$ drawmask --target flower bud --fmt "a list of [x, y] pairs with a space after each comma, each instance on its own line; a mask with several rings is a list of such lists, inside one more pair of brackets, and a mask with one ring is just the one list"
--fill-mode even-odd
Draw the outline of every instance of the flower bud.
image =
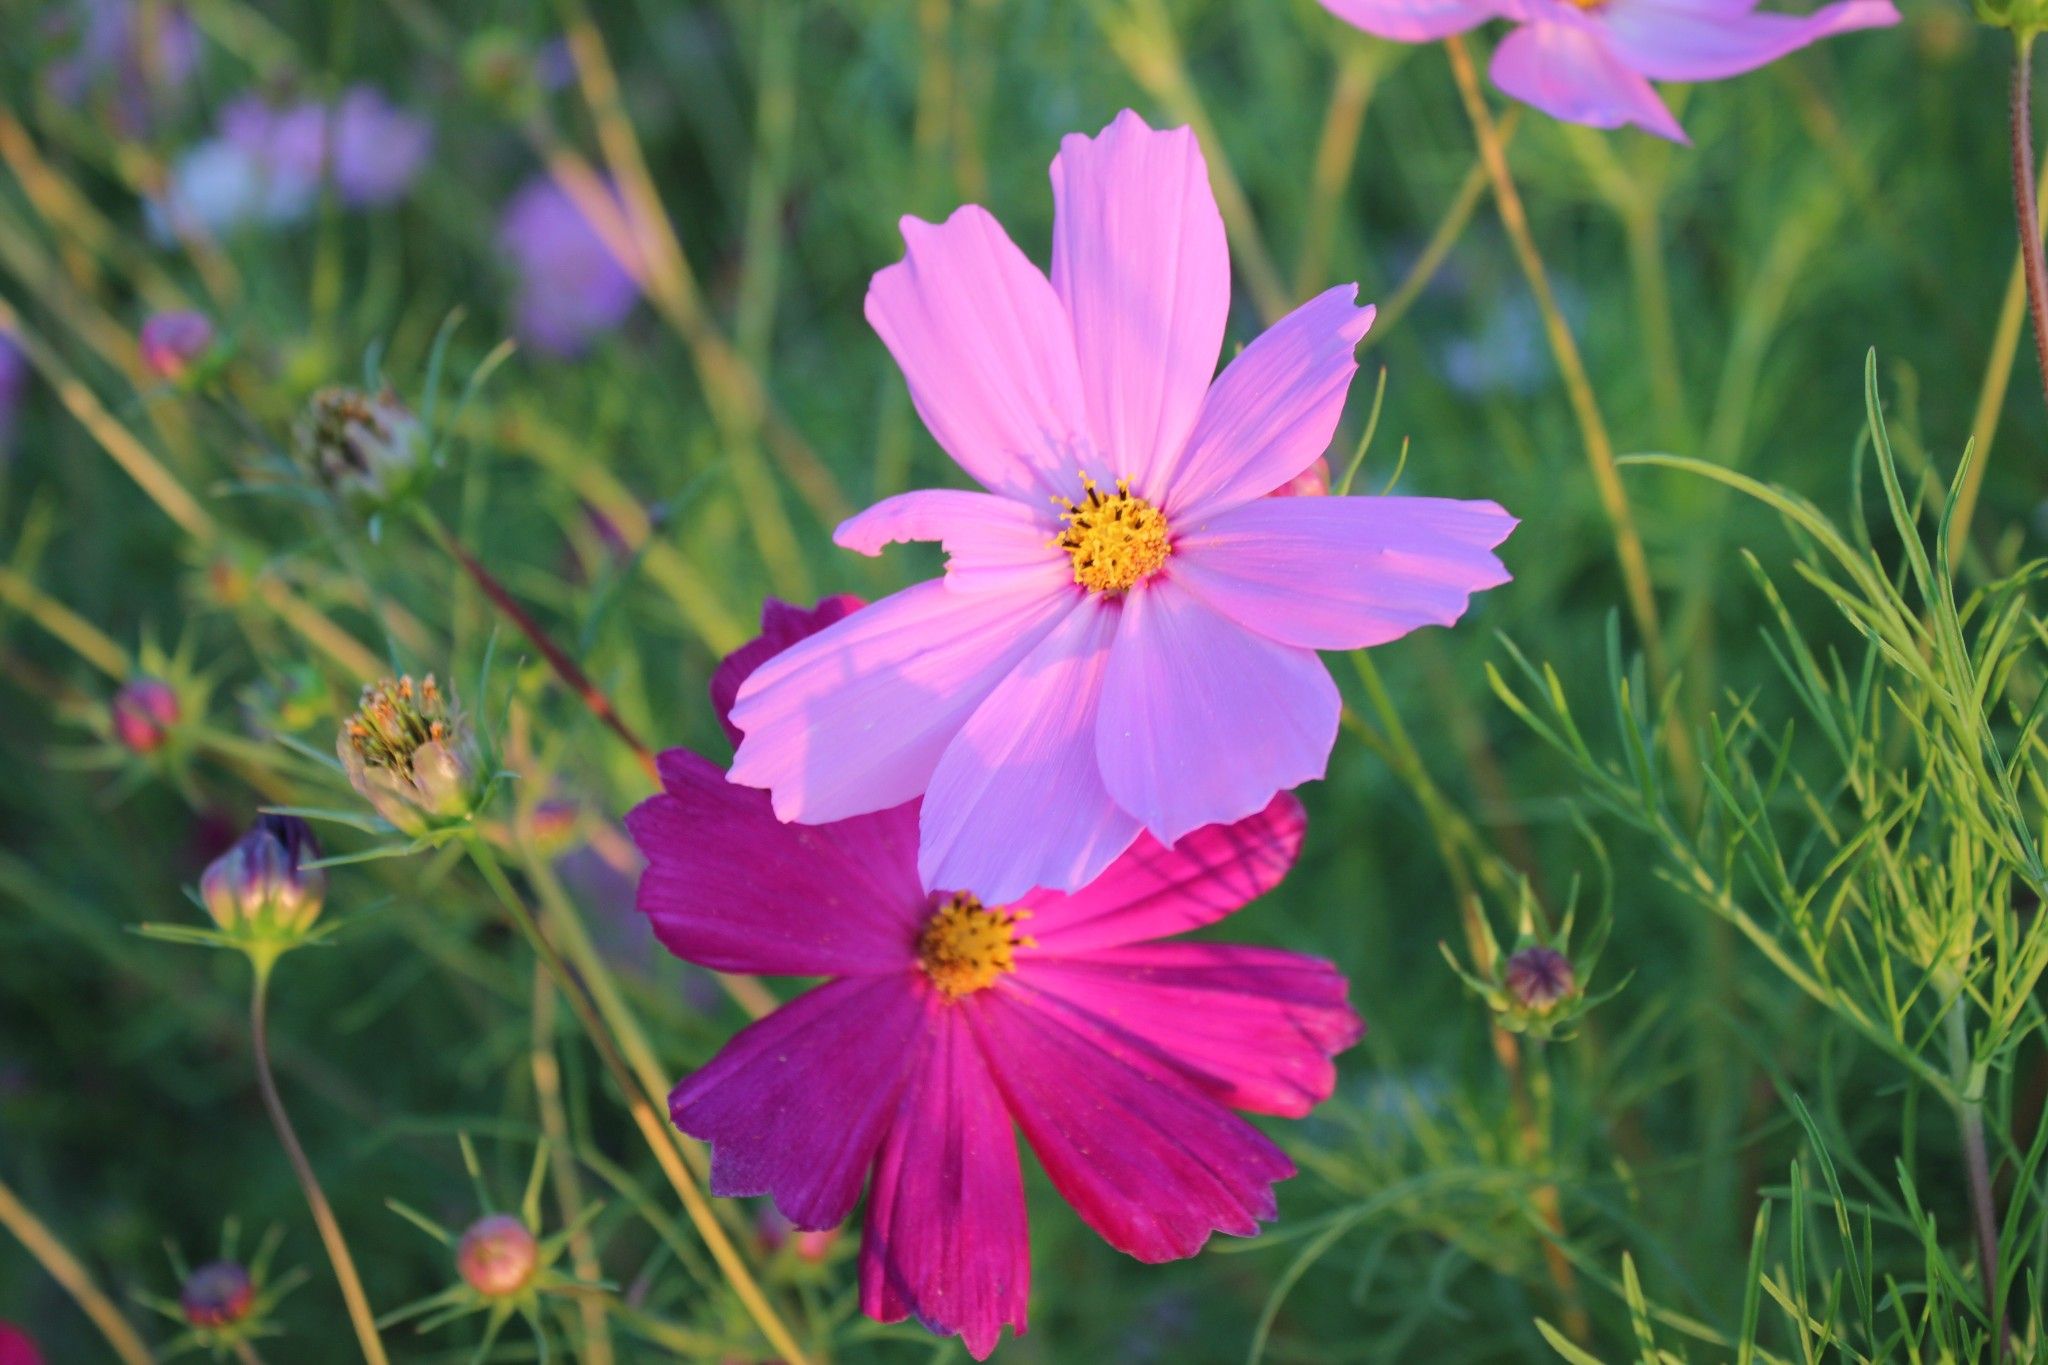
[[152, 754], [164, 746], [172, 729], [181, 718], [182, 709], [176, 691], [167, 683], [154, 677], [139, 676], [122, 685], [111, 703], [111, 721], [114, 734], [122, 745], [135, 754]]
[[838, 1235], [839, 1227], [816, 1230], [800, 1228], [771, 1204], [763, 1205], [757, 1220], [757, 1233], [764, 1248], [772, 1253], [787, 1247], [801, 1260], [815, 1264], [825, 1259]]
[[359, 510], [373, 510], [409, 491], [420, 470], [426, 435], [418, 420], [388, 388], [374, 396], [352, 389], [333, 387], [316, 392], [293, 430], [301, 457], [328, 489]]
[[416, 684], [409, 675], [365, 686], [357, 712], [344, 722], [336, 748], [351, 785], [387, 820], [402, 831], [417, 835], [437, 826], [467, 817], [474, 809], [478, 760], [467, 724], [431, 674]]
[[1330, 492], [1331, 468], [1326, 458], [1319, 458], [1290, 481], [1273, 490], [1272, 496], [1324, 496]]
[[265, 814], [237, 843], [208, 866], [201, 880], [201, 897], [210, 915], [222, 930], [271, 930], [295, 935], [310, 929], [322, 909], [326, 880], [324, 869], [302, 867], [320, 857], [318, 843], [306, 822], [296, 817]]
[[180, 380], [213, 345], [214, 327], [206, 315], [193, 311], [181, 310], [154, 314], [145, 321], [139, 333], [138, 344], [144, 366], [157, 378], [172, 381]]
[[529, 1285], [539, 1265], [539, 1246], [533, 1234], [520, 1219], [507, 1213], [486, 1216], [468, 1228], [460, 1241], [457, 1254], [457, 1268], [465, 1283], [488, 1299], [502, 1299], [516, 1296]]
[[1521, 1008], [1536, 1014], [1546, 1013], [1575, 993], [1577, 988], [1575, 971], [1570, 959], [1555, 949], [1540, 944], [1519, 949], [1509, 958], [1504, 971], [1504, 986], [1511, 1000]]
[[247, 1270], [238, 1263], [223, 1260], [205, 1264], [193, 1271], [180, 1290], [179, 1305], [187, 1322], [196, 1328], [216, 1328], [234, 1325], [246, 1318], [254, 1303], [255, 1289]]

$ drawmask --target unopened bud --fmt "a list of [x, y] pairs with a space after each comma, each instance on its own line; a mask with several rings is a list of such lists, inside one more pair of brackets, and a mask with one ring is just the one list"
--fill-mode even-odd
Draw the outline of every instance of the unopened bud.
[[320, 858], [318, 843], [308, 825], [297, 817], [266, 814], [233, 846], [207, 868], [201, 879], [201, 896], [210, 915], [223, 930], [273, 930], [289, 934], [303, 933], [316, 921], [323, 904], [326, 880], [324, 870], [303, 866]]
[[417, 682], [410, 676], [382, 680], [363, 689], [358, 711], [344, 722], [337, 740], [337, 751], [352, 786], [386, 819], [399, 829], [415, 834], [473, 813], [478, 760], [469, 728], [451, 699], [431, 674]]
[[192, 1272], [180, 1290], [179, 1303], [186, 1320], [193, 1327], [212, 1328], [230, 1326], [243, 1320], [251, 1310], [255, 1296], [254, 1286], [246, 1269], [233, 1261], [218, 1261], [203, 1265]]
[[182, 710], [176, 691], [161, 679], [140, 675], [124, 684], [111, 702], [111, 721], [114, 734], [123, 746], [136, 754], [150, 754], [161, 748], [180, 719]]
[[1272, 496], [1324, 496], [1330, 492], [1330, 466], [1326, 459], [1318, 458], [1306, 469], [1289, 481], [1273, 491]]
[[1521, 1008], [1537, 1013], [1547, 1012], [1574, 993], [1576, 986], [1575, 971], [1571, 962], [1564, 954], [1550, 947], [1538, 945], [1521, 949], [1510, 957], [1505, 967], [1504, 982], [1509, 997]]
[[301, 456], [328, 489], [358, 509], [375, 509], [409, 490], [420, 469], [426, 436], [419, 421], [388, 388], [374, 396], [358, 390], [335, 387], [316, 392], [293, 430]]
[[139, 333], [138, 344], [144, 366], [157, 378], [173, 381], [180, 379], [213, 346], [214, 327], [206, 315], [193, 311], [181, 310], [154, 314], [145, 321]]
[[494, 1214], [477, 1221], [462, 1235], [457, 1254], [457, 1270], [468, 1285], [486, 1298], [501, 1299], [517, 1296], [529, 1285], [538, 1267], [539, 1249], [535, 1236], [519, 1218], [508, 1214]]

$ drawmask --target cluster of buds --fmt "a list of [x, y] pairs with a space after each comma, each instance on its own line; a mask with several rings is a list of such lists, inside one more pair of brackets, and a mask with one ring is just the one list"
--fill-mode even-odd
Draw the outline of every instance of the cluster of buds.
[[1572, 1036], [1578, 1023], [1591, 1009], [1618, 993], [1627, 980], [1596, 996], [1588, 993], [1594, 968], [1605, 942], [1610, 922], [1604, 915], [1586, 942], [1573, 952], [1569, 945], [1574, 914], [1567, 910], [1554, 934], [1540, 933], [1534, 907], [1525, 886], [1515, 946], [1503, 954], [1490, 926], [1483, 921], [1483, 943], [1474, 947], [1484, 965], [1482, 971], [1467, 971], [1444, 945], [1443, 951], [1453, 970], [1492, 1009], [1497, 1023], [1508, 1031], [1543, 1040], [1564, 1041]]
[[480, 762], [472, 734], [451, 698], [430, 674], [416, 683], [410, 675], [366, 685], [357, 711], [343, 722], [336, 749], [350, 784], [391, 826], [416, 837], [469, 820], [480, 803]]
[[316, 392], [294, 427], [294, 439], [301, 458], [325, 487], [346, 505], [367, 516], [403, 498], [415, 489], [425, 468], [426, 433], [420, 421], [388, 387], [374, 395], [355, 389], [332, 387]]

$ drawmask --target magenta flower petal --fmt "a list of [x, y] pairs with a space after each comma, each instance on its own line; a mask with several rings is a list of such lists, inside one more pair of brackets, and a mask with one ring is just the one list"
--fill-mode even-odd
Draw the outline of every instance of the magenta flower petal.
[[1320, 650], [1347, 650], [1382, 644], [1424, 625], [1451, 625], [1464, 614], [1472, 593], [1504, 584], [1510, 577], [1493, 551], [1517, 523], [1496, 504], [1433, 498], [1357, 497], [1258, 500], [1212, 518], [1177, 544], [1172, 581], [1236, 622], [1282, 643]]
[[1230, 303], [1230, 263], [1223, 224], [1211, 190], [1205, 160], [1191, 128], [1155, 132], [1135, 113], [1126, 109], [1096, 138], [1069, 134], [1051, 166], [1055, 212], [1052, 281], [1071, 319], [1090, 429], [1112, 476], [1130, 478], [1137, 491], [1154, 495], [1185, 443], [1217, 367]]
[[905, 375], [915, 407], [934, 438], [965, 471], [989, 490], [1041, 504], [1051, 495], [1069, 490], [1077, 470], [1093, 465], [1071, 325], [1053, 287], [985, 210], [970, 204], [937, 226], [908, 216], [902, 222], [906, 259], [875, 274], [866, 300], [866, 315]]
[[1748, 72], [1817, 41], [1850, 31], [1898, 24], [1900, 15], [1890, 0], [1844, 0], [1803, 16], [1756, 12], [1740, 0], [1614, 0], [1600, 15], [1611, 49], [1622, 62], [1651, 79], [1688, 82], [1717, 80]]
[[1030, 1264], [1026, 1210], [1013, 1125], [961, 1009], [937, 1008], [900, 1108], [876, 1159], [860, 1258], [861, 1306], [868, 1317], [893, 1323], [913, 1314], [930, 1332], [959, 1336], [975, 1359], [986, 1359], [1008, 1323], [1020, 1336], [1026, 1328]]
[[1489, 71], [1494, 83], [1504, 92], [1562, 120], [1602, 128], [1634, 125], [1679, 143], [1690, 142], [1646, 78], [1621, 59], [1590, 20], [1571, 22], [1531, 22], [1515, 29], [1496, 48]]
[[872, 605], [764, 663], [740, 688], [731, 719], [744, 734], [729, 777], [743, 785], [772, 788], [778, 817], [785, 820], [828, 821], [903, 804], [923, 793], [945, 749], [975, 709], [1076, 603], [1072, 591], [1052, 595], [1035, 588], [967, 594], [951, 592], [942, 580], [920, 584]]
[[711, 1191], [721, 1197], [771, 1196], [778, 1209], [799, 1228], [817, 1230], [837, 1226], [850, 1212], [889, 1122], [894, 1118], [920, 1030], [928, 1026], [928, 1001], [907, 976], [836, 979], [806, 993], [740, 1032], [712, 1062], [674, 1087], [669, 1104], [677, 1128], [712, 1145]]
[[849, 975], [907, 971], [916, 964], [915, 944], [927, 902], [913, 870], [918, 831], [914, 804], [821, 826], [786, 824], [775, 819], [767, 793], [729, 783], [715, 764], [679, 748], [659, 757], [665, 791], [641, 803], [627, 816], [627, 827], [648, 864], [639, 884], [638, 907], [670, 952], [716, 970], [773, 975]]
[[1160, 1262], [1194, 1255], [1215, 1231], [1249, 1237], [1278, 1213], [1272, 1185], [1294, 1174], [1294, 1164], [1270, 1140], [1200, 1090], [1136, 1039], [1098, 1023], [1059, 1001], [1021, 986], [978, 996], [969, 1015], [1007, 1105], [1057, 1190], [1109, 1245], [1146, 1262]]
[[1343, 285], [1329, 290], [1297, 308], [1249, 344], [1224, 370], [1210, 389], [1186, 447], [1169, 476], [1164, 495], [1169, 516], [1177, 526], [1193, 527], [1205, 516], [1270, 493], [1309, 468], [1330, 445], [1356, 368], [1354, 348], [1370, 327], [1375, 309], [1355, 305], [1356, 285]]
[[1130, 594], [1102, 686], [1096, 742], [1103, 780], [1114, 802], [1168, 844], [1205, 825], [1238, 820], [1264, 808], [1274, 794], [1322, 776], [1337, 733], [1341, 704], [1336, 687], [1316, 653], [1249, 632], [1169, 579]]
[[761, 635], [727, 656], [716, 668], [709, 683], [709, 693], [715, 711], [731, 742], [737, 747], [743, 734], [731, 721], [731, 711], [740, 687], [762, 663], [841, 619], [865, 604], [859, 597], [843, 593], [823, 599], [809, 611], [772, 598], [764, 600], [761, 617]]
[[1145, 833], [1099, 877], [1075, 892], [1033, 891], [1017, 903], [1031, 912], [1030, 929], [1042, 956], [1071, 956], [1187, 932], [1220, 920], [1276, 886], [1294, 864], [1307, 822], [1299, 800], [1282, 792], [1260, 813], [1232, 824], [1205, 826], [1167, 847]]
[[1096, 705], [1118, 627], [1117, 608], [1071, 597], [1069, 613], [991, 693], [959, 732], [934, 770], [924, 805], [920, 870], [927, 887], [969, 889], [990, 905], [1010, 902], [1037, 884], [1067, 889], [1088, 883], [1132, 843], [1140, 823], [1110, 799], [1097, 764]]
[[1173, 1062], [1200, 1089], [1230, 1108], [1293, 1117], [1301, 1117], [1330, 1096], [1336, 1082], [1333, 1055], [1356, 1043], [1364, 1027], [1348, 1003], [1348, 983], [1327, 961], [1277, 949], [1206, 943], [1147, 943], [1070, 958], [1032, 957], [1028, 985], [1145, 1042]]
[[919, 541], [941, 541], [948, 556], [947, 583], [962, 590], [1039, 588], [1048, 592], [1071, 580], [1071, 560], [1052, 543], [1062, 529], [1049, 504], [1042, 509], [1009, 497], [953, 489], [916, 490], [887, 498], [842, 523], [833, 534], [836, 544], [869, 556], [878, 555], [887, 543]]
[[1433, 41], [1465, 32], [1494, 18], [1512, 15], [1519, 7], [1513, 0], [1320, 0], [1324, 7], [1336, 16], [1369, 33], [1395, 41], [1415, 43]]

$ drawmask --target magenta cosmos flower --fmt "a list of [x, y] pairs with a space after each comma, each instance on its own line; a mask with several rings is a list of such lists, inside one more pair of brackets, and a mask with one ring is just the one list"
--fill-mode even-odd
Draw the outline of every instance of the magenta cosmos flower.
[[1896, 24], [1900, 17], [1891, 0], [1840, 0], [1806, 16], [1758, 12], [1755, 0], [1320, 0], [1332, 13], [1367, 32], [1404, 43], [1430, 41], [1461, 33], [1498, 17], [1518, 23], [1495, 51], [1489, 73], [1500, 90], [1561, 120], [1602, 128], [1633, 125], [1683, 144], [1688, 138], [1650, 83], [1718, 81], [1749, 72], [1824, 38], [1851, 31]]
[[[1153, 1263], [1193, 1255], [1215, 1231], [1247, 1236], [1277, 1213], [1272, 1185], [1295, 1170], [1286, 1155], [1232, 1109], [1299, 1117], [1331, 1093], [1335, 1055], [1361, 1034], [1343, 979], [1327, 962], [1277, 949], [1163, 939], [1218, 921], [1277, 883], [1292, 863], [1305, 825], [1299, 804], [1284, 794], [1247, 820], [1195, 831], [1171, 850], [1144, 836], [1083, 891], [994, 900], [964, 887], [928, 894], [918, 876], [916, 803], [821, 826], [779, 822], [765, 793], [730, 783], [714, 763], [675, 749], [660, 758], [665, 791], [632, 811], [627, 824], [648, 862], [637, 900], [662, 943], [683, 959], [722, 971], [830, 978], [742, 1032], [670, 1096], [676, 1126], [712, 1145], [712, 1187], [719, 1196], [766, 1196], [799, 1229], [836, 1227], [869, 1185], [860, 1268], [863, 1311], [883, 1322], [912, 1316], [985, 1358], [1007, 1324], [1024, 1331], [1030, 1266], [1016, 1131], [1020, 1128], [1056, 1189], [1111, 1246]], [[731, 660], [712, 690], [716, 701], [775, 649], [847, 614], [843, 598], [807, 613], [771, 601], [764, 611], [764, 639]]]
[[1322, 775], [1338, 728], [1340, 697], [1316, 650], [1354, 650], [1460, 617], [1472, 592], [1507, 581], [1493, 549], [1515, 524], [1495, 503], [1400, 497], [1266, 498], [1314, 464], [1331, 442], [1356, 367], [1352, 351], [1372, 320], [1348, 284], [1314, 298], [1251, 343], [1216, 377], [1229, 303], [1228, 250], [1199, 147], [1188, 129], [1157, 133], [1127, 110], [1100, 137], [1069, 136], [1051, 169], [1057, 208], [1050, 282], [980, 207], [963, 207], [941, 225], [905, 218], [906, 259], [874, 276], [865, 311], [905, 373], [915, 406], [939, 443], [986, 491], [928, 490], [891, 497], [838, 527], [838, 543], [871, 555], [892, 540], [941, 540], [950, 558], [944, 578], [898, 593], [782, 655], [751, 677], [733, 713], [744, 733], [732, 779], [771, 790], [779, 817], [814, 824], [893, 807], [924, 795], [919, 867], [926, 887], [969, 886], [1000, 902], [1036, 886], [1084, 886], [1145, 831], [1168, 846], [1195, 829], [1256, 814], [1279, 792]]

